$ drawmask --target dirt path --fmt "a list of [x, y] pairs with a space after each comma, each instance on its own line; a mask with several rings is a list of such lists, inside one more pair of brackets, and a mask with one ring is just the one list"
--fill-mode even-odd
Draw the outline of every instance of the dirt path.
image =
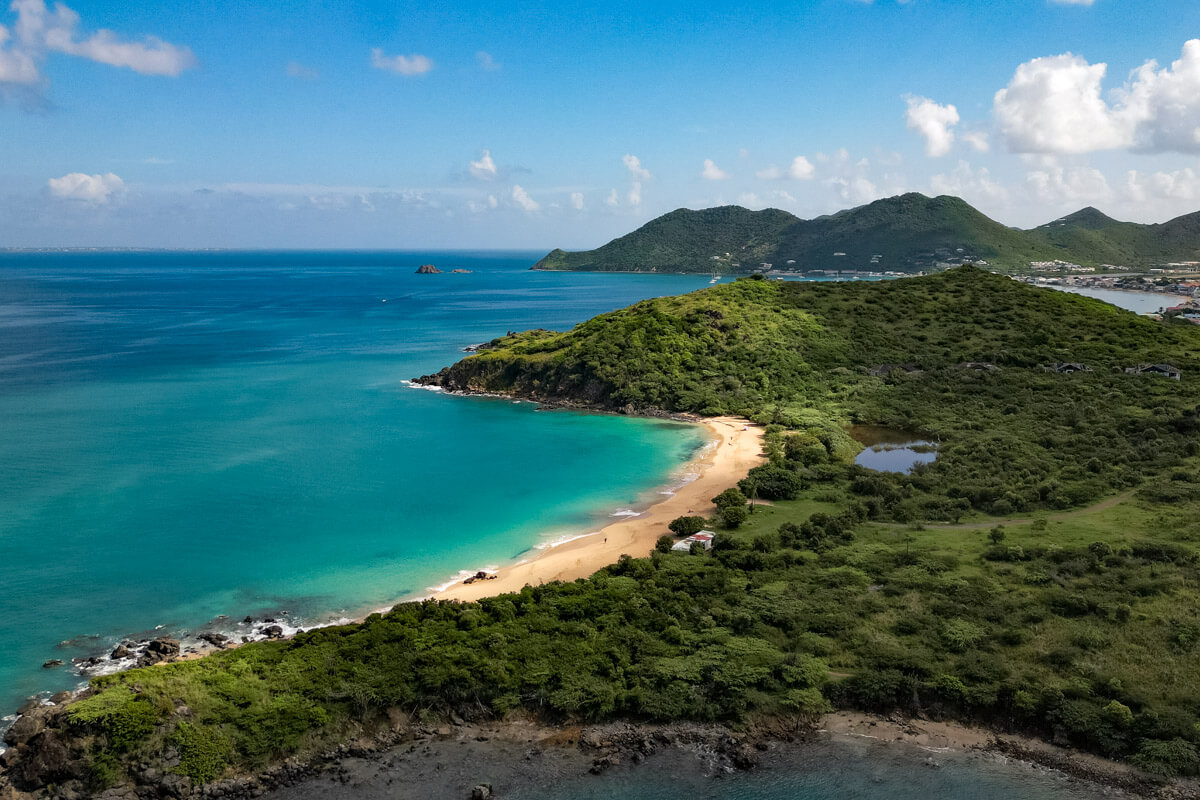
[[[1043, 518], [1049, 521], [1053, 521], [1088, 515], [1106, 510], [1132, 498], [1136, 490], [1131, 489], [1087, 507], [1079, 509], [1051, 514]], [[986, 522], [961, 524], [922, 523], [929, 529], [946, 530], [968, 530], [989, 529], [998, 525], [1011, 526], [1033, 524], [1035, 518], [1015, 518], [1013, 519], [998, 519]]]

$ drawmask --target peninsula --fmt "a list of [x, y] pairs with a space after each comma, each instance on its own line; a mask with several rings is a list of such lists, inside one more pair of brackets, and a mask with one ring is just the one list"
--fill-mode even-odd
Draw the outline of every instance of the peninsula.
[[[787, 283], [750, 277], [685, 295], [644, 301], [561, 332], [535, 331], [506, 335], [422, 382], [457, 392], [503, 394], [560, 406], [631, 413], [739, 417], [761, 426], [763, 461], [743, 460], [722, 491], [652, 518], [658, 537], [647, 555], [650, 531], [613, 533], [616, 562], [596, 572], [571, 549], [547, 556], [561, 581], [530, 585], [533, 571], [472, 585], [455, 600], [405, 603], [361, 622], [95, 679], [84, 696], [27, 711], [8, 732], [0, 790], [66, 797], [139, 786], [139, 793], [177, 796], [401, 729], [533, 717], [553, 723], [694, 721], [795, 730], [835, 708], [974, 723], [1002, 736], [1020, 733], [1125, 762], [1155, 780], [1176, 780], [1200, 773], [1200, 688], [1192, 678], [1200, 635], [1200, 328], [1177, 320], [1149, 320], [1088, 298], [1032, 287], [971, 266], [930, 276], [875, 283]], [[936, 450], [936, 459], [905, 472], [881, 472], [858, 465], [854, 425], [865, 423], [920, 437]], [[696, 523], [717, 532], [713, 548], [671, 549]]]

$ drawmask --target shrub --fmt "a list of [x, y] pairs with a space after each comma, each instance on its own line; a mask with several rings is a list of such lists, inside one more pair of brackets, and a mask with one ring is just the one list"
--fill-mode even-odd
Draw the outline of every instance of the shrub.
[[704, 529], [706, 522], [705, 518], [698, 516], [680, 516], [671, 521], [668, 526], [669, 530], [678, 536], [690, 536]]
[[729, 505], [720, 509], [720, 514], [723, 524], [730, 529], [735, 529], [745, 522], [749, 515], [748, 509], [743, 505]]

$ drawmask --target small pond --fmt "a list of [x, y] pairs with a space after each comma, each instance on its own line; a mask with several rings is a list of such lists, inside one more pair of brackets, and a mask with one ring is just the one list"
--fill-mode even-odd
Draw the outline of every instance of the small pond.
[[933, 462], [937, 457], [937, 445], [914, 435], [882, 426], [864, 425], [851, 425], [846, 428], [849, 435], [865, 447], [854, 460], [856, 465], [879, 471], [909, 473], [916, 465]]

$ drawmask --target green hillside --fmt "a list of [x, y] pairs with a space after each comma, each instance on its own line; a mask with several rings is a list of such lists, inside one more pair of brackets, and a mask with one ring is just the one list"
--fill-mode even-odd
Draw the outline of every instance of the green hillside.
[[753, 211], [737, 206], [725, 206], [697, 211], [679, 209], [653, 220], [635, 231], [592, 251], [570, 253], [556, 249], [538, 262], [534, 269], [553, 270], [699, 272], [721, 273], [735, 271], [734, 263], [751, 265], [772, 256], [783, 231], [800, 221], [794, 215], [775, 209]]
[[[695, 720], [794, 732], [832, 707], [957, 719], [1044, 737], [1171, 777], [1200, 773], [1200, 462], [1200, 327], [1149, 320], [1089, 298], [1032, 287], [965, 266], [932, 276], [871, 283], [787, 283], [749, 277], [680, 297], [648, 300], [559, 332], [510, 334], [422, 382], [457, 390], [498, 392], [600, 409], [744, 414], [765, 425], [765, 463], [713, 500], [720, 509], [702, 523], [719, 531], [712, 552], [673, 553], [668, 529], [650, 557], [626, 557], [586, 580], [535, 586], [475, 603], [410, 602], [358, 624], [310, 631], [287, 641], [253, 643], [207, 657], [96, 678], [88, 695], [64, 706], [36, 708], [11, 727], [0, 785], [76, 798], [137, 781], [140, 795], [182, 797], [197, 785], [328, 751], [345, 742], [387, 741], [464, 719], [500, 723], [513, 714], [572, 724], [596, 720]], [[858, 467], [847, 423], [883, 426], [924, 438], [938, 456], [906, 474]], [[1123, 371], [1143, 362], [1168, 362], [1183, 370], [1181, 381]], [[1044, 368], [1065, 360], [1089, 368], [1069, 375]], [[747, 495], [772, 503], [747, 507]]]
[[842, 381], [837, 370], [857, 371], [888, 363], [913, 363], [926, 370], [944, 370], [962, 362], [987, 361], [1023, 369], [1061, 361], [1082, 361], [1103, 372], [1140, 362], [1189, 359], [1200, 331], [1164, 326], [1089, 298], [1031, 287], [976, 268], [965, 267], [918, 279], [843, 284], [742, 280], [681, 296], [651, 299], [588, 321], [565, 333], [533, 331], [497, 339], [490, 348], [423, 380], [457, 390], [515, 393], [543, 400], [573, 400], [608, 408], [660, 409], [674, 412], [758, 414], [777, 403], [822, 404], [830, 387]]
[[734, 205], [697, 211], [679, 208], [595, 250], [578, 252], [554, 251], [534, 265], [534, 269], [553, 270], [749, 273], [760, 270], [765, 263], [782, 270], [824, 270], [833, 269], [914, 272], [932, 269], [939, 265], [981, 261], [1002, 269], [1023, 270], [1033, 261], [1058, 259], [1088, 265], [1110, 264], [1142, 267], [1169, 261], [1200, 260], [1200, 212], [1154, 226], [1115, 221], [1091, 207], [1029, 231], [1007, 227], [987, 217], [959, 198], [910, 193], [806, 221], [778, 209], [752, 211]]

